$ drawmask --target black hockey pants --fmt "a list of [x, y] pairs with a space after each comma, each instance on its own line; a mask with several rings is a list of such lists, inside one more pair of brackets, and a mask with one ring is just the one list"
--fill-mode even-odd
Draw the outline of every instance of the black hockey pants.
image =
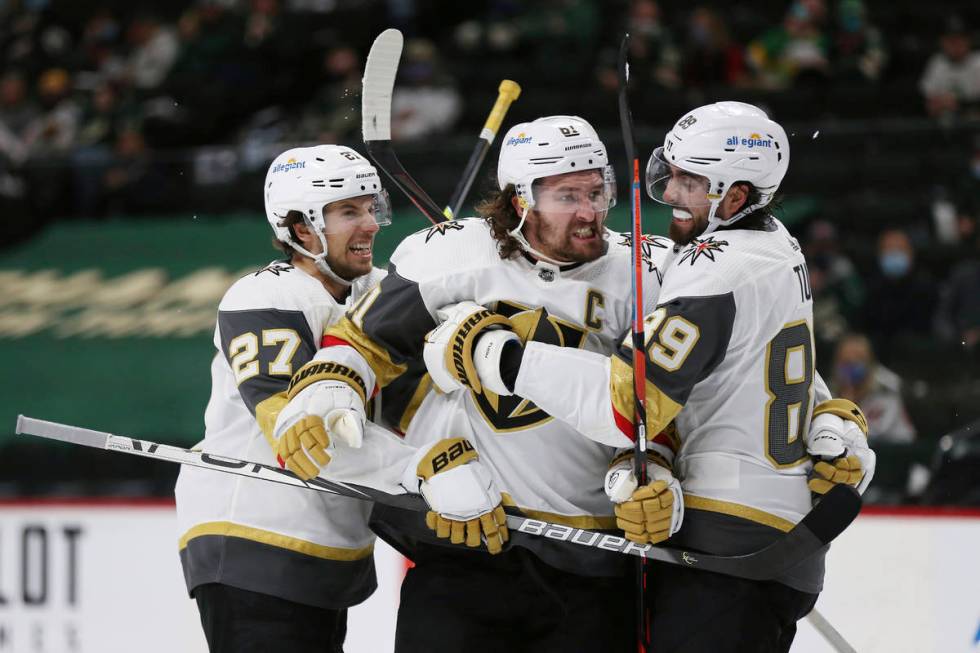
[[199, 585], [194, 591], [210, 653], [343, 653], [343, 645], [346, 634], [347, 610], [326, 609], [296, 603], [280, 598], [220, 584]]

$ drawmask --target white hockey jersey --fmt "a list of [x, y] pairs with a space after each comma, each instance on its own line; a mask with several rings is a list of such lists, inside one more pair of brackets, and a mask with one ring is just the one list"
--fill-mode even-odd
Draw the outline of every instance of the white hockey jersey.
[[[436, 326], [435, 313], [440, 308], [467, 298], [511, 319], [524, 339], [549, 343], [572, 350], [585, 350], [609, 356], [629, 329], [631, 317], [631, 270], [629, 237], [609, 232], [607, 253], [595, 261], [561, 267], [519, 256], [502, 261], [487, 223], [479, 218], [444, 223], [408, 237], [394, 252], [386, 279], [326, 335], [328, 350], [319, 354], [355, 368], [368, 382], [383, 386], [411, 361], [420, 360], [425, 334]], [[520, 508], [526, 515], [585, 528], [614, 528], [613, 508], [602, 490], [602, 480], [615, 449], [591, 441], [520, 396], [503, 397], [486, 390], [480, 393], [462, 391], [426, 394], [406, 433], [406, 442], [415, 446], [447, 437], [465, 437], [472, 441], [508, 502]], [[516, 537], [515, 543], [532, 548], [550, 564], [579, 573], [605, 574], [601, 564], [592, 564], [540, 539]], [[671, 243], [666, 238], [644, 238], [647, 308], [652, 309], [659, 290], [659, 266]], [[582, 557], [591, 551], [582, 546]]]
[[[180, 556], [189, 593], [202, 583], [220, 583], [322, 608], [345, 608], [365, 600], [377, 586], [372, 555], [375, 537], [367, 525], [370, 503], [192, 467], [182, 467], [175, 490], [180, 539]], [[292, 374], [313, 357], [324, 329], [341, 318], [346, 308], [385, 276], [379, 269], [355, 281], [347, 303], [339, 304], [319, 281], [289, 263], [280, 260], [235, 282], [220, 302], [214, 340], [217, 353], [212, 362], [212, 393], [205, 414], [205, 439], [199, 446], [209, 453], [276, 465], [269, 438]]]
[[[679, 250], [666, 268], [657, 309], [645, 318], [648, 437], [661, 432], [673, 419], [676, 431], [667, 456], [684, 489], [686, 513], [683, 526], [669, 543], [717, 554], [736, 555], [761, 548], [797, 523], [813, 507], [805, 478], [811, 467], [804, 442], [816, 396], [821, 400], [830, 398], [825, 386], [815, 374], [811, 294], [805, 260], [796, 241], [775, 218], [751, 215], [732, 228], [718, 231]], [[593, 437], [611, 438], [612, 424], [631, 434], [633, 391], [630, 351], [625, 347], [609, 362], [534, 345], [527, 347], [515, 389]], [[820, 591], [823, 561], [821, 556], [779, 580], [804, 591]], [[574, 405], [589, 401], [605, 419], [605, 426], [584, 422]], [[610, 380], [608, 386], [594, 382], [598, 370], [605, 370]], [[547, 381], [558, 376], [569, 380], [564, 388], [553, 387]]]

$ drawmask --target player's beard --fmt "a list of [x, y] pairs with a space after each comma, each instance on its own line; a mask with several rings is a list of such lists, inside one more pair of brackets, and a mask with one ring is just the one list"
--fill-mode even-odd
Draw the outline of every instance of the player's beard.
[[708, 224], [707, 213], [703, 215], [689, 211], [693, 216], [690, 220], [682, 221], [672, 218], [668, 228], [668, 234], [671, 240], [678, 245], [686, 245], [690, 243], [704, 232]]
[[[558, 226], [551, 224], [539, 215], [537, 219], [527, 225], [529, 240], [540, 244], [538, 248], [541, 253], [555, 260], [570, 262], [587, 262], [597, 259], [605, 253], [607, 245], [604, 236], [604, 217], [596, 219], [590, 223], [574, 222], [568, 225]], [[579, 239], [574, 235], [574, 231], [591, 226], [594, 232], [593, 236], [587, 240]]]
[[[351, 244], [349, 240], [344, 243], [343, 249], [332, 243], [328, 247], [327, 264], [334, 273], [341, 278], [350, 281], [371, 272], [373, 264], [373, 257], [355, 257], [350, 254], [348, 248]], [[373, 253], [374, 238], [367, 242]], [[335, 248], [340, 251], [335, 252]]]

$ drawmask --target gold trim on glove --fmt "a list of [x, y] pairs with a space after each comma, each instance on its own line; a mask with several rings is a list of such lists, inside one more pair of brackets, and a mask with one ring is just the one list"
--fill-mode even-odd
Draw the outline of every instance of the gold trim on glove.
[[257, 423], [265, 438], [274, 451], [276, 447], [276, 440], [274, 436], [274, 429], [276, 421], [280, 412], [288, 402], [286, 391], [281, 391], [269, 396], [255, 405], [255, 418]]
[[867, 439], [868, 434], [868, 425], [867, 420], [862, 410], [853, 402], [849, 400], [841, 398], [835, 398], [820, 403], [815, 406], [813, 414], [813, 419], [824, 413], [829, 413], [857, 424]]
[[490, 327], [497, 325], [513, 328], [511, 321], [506, 317], [492, 312], [484, 308], [469, 315], [454, 331], [445, 350], [445, 362], [446, 368], [460, 383], [478, 393], [482, 392], [482, 385], [477, 374], [472, 356], [472, 351], [477, 334]]
[[366, 403], [367, 393], [366, 384], [359, 374], [349, 367], [336, 362], [315, 360], [303, 365], [291, 378], [287, 392], [287, 396], [290, 401], [301, 391], [316, 382], [334, 380], [346, 383], [359, 395], [362, 405]]
[[418, 477], [428, 480], [438, 473], [446, 471], [480, 458], [473, 446], [466, 438], [446, 438], [434, 444], [419, 462], [416, 471]]

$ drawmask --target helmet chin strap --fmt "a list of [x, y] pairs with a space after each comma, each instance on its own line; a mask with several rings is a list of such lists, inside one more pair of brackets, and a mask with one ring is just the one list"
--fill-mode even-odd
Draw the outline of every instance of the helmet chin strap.
[[322, 273], [333, 281], [345, 287], [353, 286], [353, 282], [342, 278], [333, 271], [329, 266], [326, 260], [328, 251], [325, 236], [321, 231], [310, 226], [316, 234], [322, 245], [323, 251], [319, 254], [313, 254], [298, 243], [291, 241], [290, 244], [294, 250], [312, 259], [316, 268]]
[[721, 198], [711, 200], [711, 203], [708, 216], [708, 224], [700, 236], [705, 236], [713, 232], [718, 228], [722, 226], [729, 226], [758, 209], [764, 207], [767, 203], [759, 203], [748, 206], [729, 218], [724, 220], [717, 218], [715, 214], [721, 202]]
[[564, 261], [550, 257], [533, 248], [522, 233], [522, 229], [529, 211], [529, 207], [525, 206], [522, 209], [520, 223], [513, 229], [508, 231], [508, 235], [514, 238], [526, 252], [539, 259], [558, 266], [572, 264], [574, 261]]

